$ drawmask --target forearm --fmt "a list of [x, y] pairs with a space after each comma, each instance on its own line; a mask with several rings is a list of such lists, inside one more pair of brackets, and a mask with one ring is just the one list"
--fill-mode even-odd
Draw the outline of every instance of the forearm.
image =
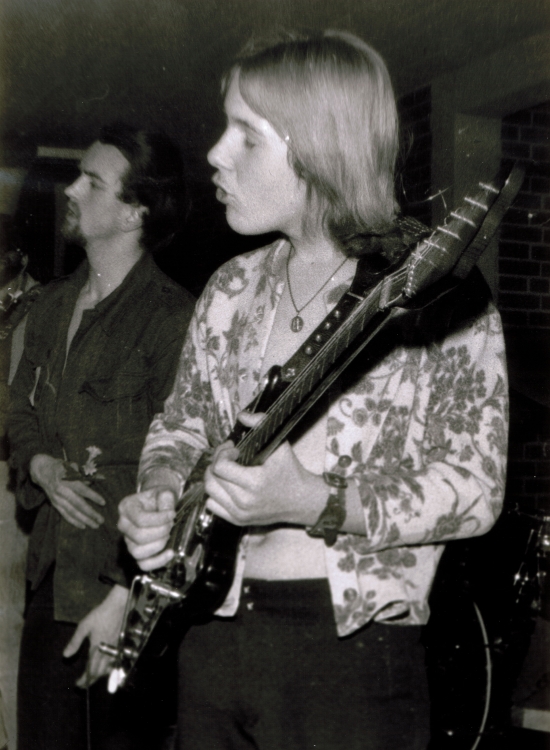
[[[296, 522], [308, 528], [314, 525], [327, 505], [329, 495], [334, 492], [321, 475], [317, 475], [305, 470], [304, 471], [303, 481], [300, 486], [296, 499]], [[350, 479], [347, 487], [344, 491], [344, 497], [343, 506], [345, 510], [345, 519], [339, 531], [360, 535], [366, 535], [365, 518], [358, 487], [356, 483]]]

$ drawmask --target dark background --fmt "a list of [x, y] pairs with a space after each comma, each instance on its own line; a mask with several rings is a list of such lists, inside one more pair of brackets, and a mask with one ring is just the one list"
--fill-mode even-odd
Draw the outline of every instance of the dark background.
[[[448, 545], [455, 558], [442, 579], [438, 631], [450, 633], [433, 670], [460, 662], [466, 671], [457, 670], [441, 693], [454, 710], [441, 709], [440, 747], [469, 750], [480, 722], [478, 693], [471, 688], [472, 673], [480, 675], [477, 684], [484, 684], [486, 650], [470, 602], [474, 597], [484, 614], [494, 666], [492, 704], [481, 749], [506, 747], [502, 728], [509, 718], [512, 691], [517, 724], [528, 707], [550, 712], [550, 598], [547, 593], [550, 546], [550, 39], [550, 0], [0, 0], [0, 220], [17, 222], [23, 247], [33, 256], [33, 273], [43, 281], [72, 269], [80, 257], [76, 248], [64, 248], [56, 232], [63, 212], [63, 187], [76, 175], [76, 162], [55, 157], [37, 157], [38, 147], [86, 149], [103, 124], [118, 118], [165, 132], [179, 142], [188, 163], [191, 209], [187, 228], [159, 259], [160, 266], [196, 294], [222, 261], [261, 242], [261, 238], [240, 238], [226, 227], [222, 206], [216, 203], [205, 154], [223, 130], [219, 77], [247, 38], [279, 26], [333, 27], [353, 31], [369, 41], [386, 59], [397, 93], [403, 125], [403, 153], [398, 189], [404, 209], [430, 224], [440, 222], [474, 180], [490, 178], [505, 157], [528, 159], [529, 169], [521, 192], [481, 265], [503, 316], [510, 374], [511, 426], [506, 511], [493, 533], [467, 546]], [[533, 628], [536, 632], [524, 671], [519, 671]], [[526, 734], [509, 746], [528, 748]], [[461, 646], [468, 628], [474, 633], [467, 646]], [[543, 734], [529, 740], [543, 748]]]
[[[351, 29], [369, 41], [386, 58], [399, 98], [498, 53], [518, 54], [515, 45], [550, 28], [550, 9], [545, 0], [325, 0], [47, 0], [2, 0], [0, 7], [2, 49], [1, 72], [0, 166], [30, 168], [38, 146], [87, 148], [103, 123], [120, 118], [163, 130], [178, 141], [188, 160], [193, 205], [188, 232], [193, 247], [182, 248], [180, 257], [164, 259], [167, 270], [196, 292], [222, 260], [250, 244], [237, 240], [226, 230], [222, 207], [215, 202], [205, 155], [222, 130], [219, 78], [234, 54], [252, 34], [262, 34], [277, 25]], [[513, 101], [499, 104], [499, 116], [514, 111]], [[455, 174], [444, 175], [444, 182], [460, 183]]]

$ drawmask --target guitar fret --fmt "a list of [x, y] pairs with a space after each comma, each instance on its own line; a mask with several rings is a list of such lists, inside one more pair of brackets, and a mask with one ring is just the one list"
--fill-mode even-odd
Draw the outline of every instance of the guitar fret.
[[[438, 226], [437, 229], [443, 233], [455, 239], [460, 241], [461, 237], [457, 233], [453, 232], [446, 227], [442, 226]], [[445, 253], [448, 250], [444, 250]]]
[[471, 227], [476, 228], [476, 223], [471, 220], [453, 211], [451, 214], [452, 217], [471, 226]]
[[482, 182], [478, 182], [479, 186], [483, 188], [485, 190], [498, 195], [500, 191], [490, 184]]
[[463, 199], [471, 205], [479, 208], [486, 212], [487, 210], [488, 212], [488, 206], [487, 206], [479, 201], [468, 197], [467, 196]]
[[[449, 252], [448, 248], [437, 242], [437, 231], [418, 246], [408, 263], [378, 283], [364, 298], [348, 290], [347, 295], [361, 301], [326, 342], [318, 349], [318, 343], [307, 343], [305, 351], [312, 359], [292, 379], [268, 410], [264, 421], [254, 430], [244, 435], [240, 461], [250, 463], [276, 433], [280, 426], [286, 422], [296, 408], [323, 378], [333, 364], [365, 327], [366, 323], [377, 311], [394, 303], [403, 295], [413, 296], [413, 289], [411, 285], [412, 271], [419, 262], [434, 269], [439, 268], [436, 253], [440, 256]], [[450, 237], [454, 240], [463, 241], [458, 231], [454, 232], [456, 225], [438, 226], [439, 233]], [[475, 223], [459, 214], [453, 214], [453, 219], [475, 227]], [[474, 199], [469, 199], [475, 206], [487, 210], [483, 204]]]
[[436, 249], [443, 253], [447, 252], [447, 250], [431, 240], [430, 238], [429, 238], [425, 240], [426, 245], [429, 247], [435, 248]]
[[[356, 304], [345, 297], [334, 313], [323, 321], [306, 344], [311, 350], [311, 356], [302, 350], [282, 368], [296, 370], [275, 397], [270, 398], [264, 386], [258, 399], [247, 406], [253, 410], [257, 402], [267, 403], [265, 419], [253, 430], [233, 432], [239, 450], [239, 463], [247, 465], [264, 460], [269, 451], [284, 439], [318, 398], [335, 380], [384, 324], [387, 316], [378, 314], [382, 295], [388, 298], [389, 304], [396, 303], [404, 296], [416, 294], [450, 273], [457, 279], [465, 278], [489, 241], [492, 231], [476, 231], [483, 226], [490, 205], [494, 224], [498, 223], [520, 188], [524, 171], [516, 166], [509, 175], [502, 193], [490, 184], [480, 183], [475, 198], [466, 198], [460, 210], [467, 214], [451, 213], [453, 221], [447, 222], [427, 239], [423, 239], [402, 266], [376, 285]], [[236, 558], [242, 531], [205, 510], [206, 494], [200, 476], [211, 454], [205, 452], [191, 474], [191, 486], [187, 488], [177, 510], [175, 526], [170, 537], [170, 546], [176, 550], [176, 556], [164, 569], [134, 579], [128, 606], [115, 655], [112, 647], [106, 652], [115, 657], [111, 678], [116, 677], [116, 688], [126, 680], [159, 618], [168, 606], [189, 597], [193, 612], [200, 596], [203, 613], [211, 613], [226, 596], [232, 577], [232, 563]], [[460, 241], [450, 243], [444, 235]], [[352, 341], [359, 339], [356, 344], [346, 351]], [[361, 284], [361, 271], [357, 278]]]

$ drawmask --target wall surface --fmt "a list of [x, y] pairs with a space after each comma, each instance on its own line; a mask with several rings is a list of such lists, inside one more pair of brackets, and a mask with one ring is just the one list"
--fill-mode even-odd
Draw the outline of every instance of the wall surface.
[[219, 82], [221, 72], [251, 34], [264, 34], [277, 26], [348, 29], [361, 35], [385, 56], [399, 96], [415, 90], [439, 76], [450, 74], [482, 58], [550, 28], [550, 14], [546, 0], [459, 0], [253, 0], [86, 0], [2, 0], [1, 55], [3, 97], [0, 139], [4, 141], [4, 163], [9, 166], [26, 166], [20, 162], [31, 157], [36, 145], [86, 146], [104, 122], [118, 117], [164, 128], [180, 142], [200, 179], [207, 181], [209, 172], [203, 165], [204, 156], [221, 124], [219, 113]]

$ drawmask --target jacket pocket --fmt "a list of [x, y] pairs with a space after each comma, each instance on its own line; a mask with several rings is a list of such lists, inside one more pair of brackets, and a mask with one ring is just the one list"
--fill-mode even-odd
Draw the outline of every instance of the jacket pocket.
[[141, 398], [147, 390], [147, 381], [144, 373], [126, 372], [120, 372], [109, 378], [98, 378], [85, 381], [80, 388], [80, 392], [85, 392], [92, 396], [95, 400], [105, 403], [123, 400], [136, 400]]

